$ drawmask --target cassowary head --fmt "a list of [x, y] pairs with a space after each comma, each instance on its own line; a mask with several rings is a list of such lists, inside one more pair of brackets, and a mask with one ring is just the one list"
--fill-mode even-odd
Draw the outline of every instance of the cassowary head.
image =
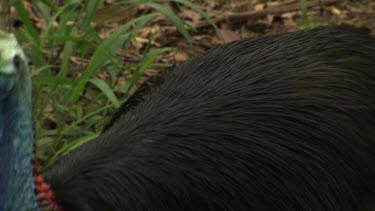
[[30, 80], [27, 65], [25, 61], [25, 56], [22, 49], [19, 45], [14, 35], [10, 35], [0, 31], [0, 94], [1, 92], [0, 99], [2, 100], [6, 98], [11, 94], [16, 94], [14, 88], [17, 84], [22, 86], [21, 82], [24, 85], [29, 85], [28, 81], [21, 81], [24, 80]]

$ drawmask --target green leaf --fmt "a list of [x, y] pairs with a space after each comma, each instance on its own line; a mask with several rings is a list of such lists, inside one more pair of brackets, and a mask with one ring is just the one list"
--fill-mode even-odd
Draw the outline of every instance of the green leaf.
[[76, 82], [73, 81], [63, 77], [53, 76], [43, 76], [39, 77], [34, 77], [33, 80], [33, 84], [38, 85], [73, 85], [71, 86], [75, 85]]
[[83, 17], [79, 19], [79, 26], [84, 29], [87, 27], [91, 27], [90, 24], [93, 19], [94, 16], [102, 2], [101, 0], [97, 0], [93, 1], [84, 1], [86, 2], [85, 5], [83, 12], [81, 12], [81, 17]]
[[67, 144], [62, 146], [55, 154], [53, 158], [49, 161], [48, 165], [50, 165], [59, 157], [63, 156], [67, 154], [73, 150], [86, 143], [96, 138], [101, 134], [97, 133], [94, 133], [96, 134], [90, 134], [76, 139], [72, 141]]
[[[60, 70], [58, 74], [60, 77], [64, 77], [67, 75], [69, 66], [69, 60], [71, 57], [73, 53], [73, 42], [69, 40], [65, 40], [63, 52], [62, 53], [63, 57], [61, 62], [61, 66]], [[77, 32], [77, 28], [75, 26], [71, 32], [71, 34], [75, 34]], [[70, 38], [75, 38], [77, 37], [70, 36], [66, 36]], [[80, 42], [79, 40], [75, 40], [73, 41]]]
[[17, 11], [18, 13], [18, 15], [21, 19], [27, 31], [31, 36], [32, 37], [34, 42], [38, 44], [39, 46], [40, 42], [39, 36], [30, 19], [28, 13], [24, 7], [23, 2], [21, 1], [15, 1], [13, 5]]
[[146, 2], [145, 4], [159, 11], [165, 15], [176, 27], [179, 32], [183, 35], [190, 45], [192, 45], [192, 39], [190, 35], [186, 29], [184, 28], [185, 22], [178, 17], [174, 12], [163, 6], [159, 4], [152, 2]]
[[[76, 0], [72, 2], [69, 2], [71, 3], [65, 5], [60, 9], [52, 16], [50, 21], [48, 22], [45, 30], [43, 36], [48, 36], [48, 34], [53, 34], [53, 32], [52, 31], [54, 22], [56, 21], [59, 16], [61, 20], [59, 22], [59, 27], [57, 28], [61, 29], [61, 27], [65, 28], [66, 26], [66, 21], [67, 23], [68, 19], [71, 19], [73, 15], [72, 14], [76, 9], [79, 5], [82, 0]], [[58, 34], [61, 33], [58, 29]], [[62, 15], [65, 17], [60, 17], [61, 14]]]
[[197, 12], [208, 21], [212, 25], [219, 35], [220, 37], [220, 39], [224, 40], [224, 39], [218, 27], [211, 17], [196, 5], [190, 2], [191, 1], [183, 0], [171, 0], [177, 2], [178, 2], [187, 6], [191, 8]]
[[308, 13], [307, 0], [301, 0], [301, 7], [303, 19], [303, 24], [305, 29], [311, 28], [310, 27], [310, 21], [308, 15]]
[[165, 51], [171, 49], [169, 48], [160, 48], [162, 49], [157, 49], [149, 52], [144, 55], [139, 63], [135, 72], [132, 76], [129, 87], [128, 88], [127, 93], [129, 93], [131, 89], [136, 83], [144, 73], [153, 63], [159, 54]]
[[122, 45], [127, 38], [129, 38], [129, 34], [124, 34], [132, 25], [142, 21], [142, 25], [150, 21], [156, 17], [159, 13], [152, 13], [132, 20], [122, 26], [114, 33], [99, 46], [92, 57], [88, 66], [83, 76], [80, 80], [78, 84], [73, 91], [71, 99], [72, 102], [76, 102], [83, 90], [85, 85], [89, 79], [95, 72], [96, 70], [100, 68], [117, 49], [122, 46]]
[[46, 23], [50, 22], [50, 16], [49, 12], [50, 13], [48, 9], [44, 3], [40, 1], [34, 1], [33, 3], [35, 4], [43, 16], [45, 21], [46, 21]]
[[96, 78], [93, 78], [88, 81], [90, 82], [94, 85], [101, 90], [102, 93], [106, 96], [109, 101], [113, 103], [116, 108], [120, 107], [120, 104], [117, 98], [110, 87], [109, 86], [104, 80]]

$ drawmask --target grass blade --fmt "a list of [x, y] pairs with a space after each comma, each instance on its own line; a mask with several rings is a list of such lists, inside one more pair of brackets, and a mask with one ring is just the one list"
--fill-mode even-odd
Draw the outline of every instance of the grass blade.
[[172, 0], [174, 1], [182, 4], [193, 9], [194, 10], [208, 21], [214, 28], [219, 35], [220, 39], [224, 40], [218, 27], [211, 17], [196, 5], [190, 2], [191, 1], [183, 0]]
[[119, 108], [120, 106], [120, 104], [117, 98], [114, 93], [110, 87], [104, 80], [96, 78], [93, 78], [88, 81], [90, 82], [94, 85], [101, 90], [102, 93], [106, 96], [109, 101], [113, 103], [116, 108]]
[[74, 86], [76, 82], [73, 81], [63, 77], [53, 76], [43, 76], [39, 77], [33, 77], [33, 84], [36, 85], [69, 85]]
[[142, 24], [144, 24], [150, 21], [158, 15], [158, 13], [151, 13], [153, 14], [146, 15], [139, 18], [134, 19], [122, 26], [98, 47], [94, 54], [91, 58], [89, 65], [80, 81], [73, 91], [71, 101], [76, 102], [83, 90], [85, 85], [89, 79], [95, 72], [99, 68], [108, 60], [109, 56], [113, 54], [126, 40], [130, 36], [122, 36], [132, 25], [137, 23], [143, 20]]
[[142, 59], [138, 65], [136, 70], [134, 74], [132, 76], [129, 87], [128, 88], [127, 93], [131, 92], [130, 91], [136, 83], [144, 73], [153, 63], [159, 54], [169, 49], [170, 48], [163, 48], [155, 50], [149, 52], [144, 55]]
[[15, 1], [15, 3], [13, 5], [17, 11], [27, 31], [33, 39], [33, 40], [39, 47], [40, 41], [39, 36], [30, 19], [28, 13], [24, 7], [23, 2], [21, 1]]
[[159, 11], [163, 14], [175, 25], [177, 29], [185, 38], [188, 41], [189, 45], [192, 45], [192, 39], [190, 35], [186, 29], [184, 28], [185, 22], [178, 17], [174, 12], [163, 6], [159, 4], [152, 2], [146, 2], [145, 4]]

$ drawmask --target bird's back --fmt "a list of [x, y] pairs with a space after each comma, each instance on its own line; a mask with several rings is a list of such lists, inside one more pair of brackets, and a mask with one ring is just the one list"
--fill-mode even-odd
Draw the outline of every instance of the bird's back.
[[125, 103], [107, 130], [97, 139], [82, 146], [60, 160], [45, 172], [46, 179], [51, 185], [60, 204], [67, 210], [257, 210], [367, 210], [374, 199], [375, 177], [374, 155], [375, 95], [375, 38], [346, 27], [321, 27], [316, 29], [261, 38], [236, 41], [210, 50], [200, 56], [163, 73], [159, 83], [137, 94], [136, 103]]

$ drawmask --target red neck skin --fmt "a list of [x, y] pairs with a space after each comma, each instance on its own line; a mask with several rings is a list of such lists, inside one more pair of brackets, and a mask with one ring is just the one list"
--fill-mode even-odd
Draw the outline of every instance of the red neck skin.
[[63, 209], [57, 204], [56, 200], [55, 195], [51, 189], [50, 185], [45, 182], [44, 178], [40, 172], [38, 164], [36, 158], [36, 153], [34, 149], [34, 165], [33, 174], [35, 185], [35, 190], [37, 202], [39, 206], [40, 211], [63, 211]]

